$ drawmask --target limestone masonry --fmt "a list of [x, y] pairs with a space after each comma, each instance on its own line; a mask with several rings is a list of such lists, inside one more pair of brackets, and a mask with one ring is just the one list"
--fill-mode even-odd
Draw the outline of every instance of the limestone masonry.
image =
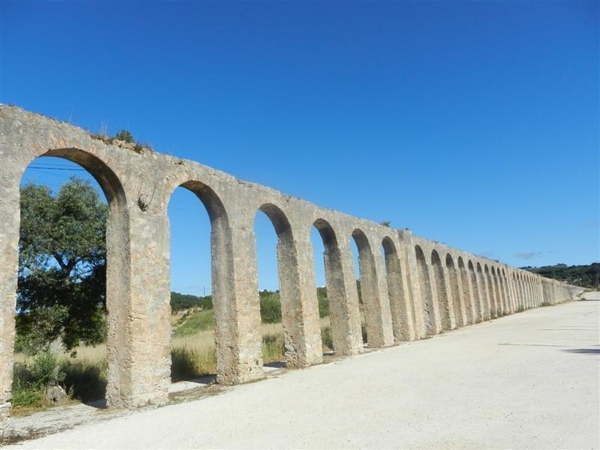
[[27, 166], [40, 156], [62, 157], [83, 166], [98, 181], [109, 202], [107, 233], [108, 383], [106, 397], [109, 407], [133, 407], [166, 402], [170, 378], [170, 235], [167, 205], [175, 188], [182, 186], [193, 192], [206, 207], [211, 224], [212, 292], [216, 324], [217, 380], [224, 384], [243, 383], [263, 377], [260, 318], [255, 247], [254, 222], [257, 211], [263, 211], [272, 221], [278, 237], [277, 252], [287, 366], [303, 367], [321, 363], [323, 356], [312, 247], [310, 237], [313, 225], [319, 231], [325, 247], [324, 258], [334, 352], [339, 355], [354, 355], [363, 351], [359, 303], [351, 247], [353, 238], [359, 251], [360, 277], [369, 348], [387, 347], [546, 304], [554, 304], [571, 298], [583, 289], [567, 285], [413, 235], [409, 231], [392, 228], [313, 205], [261, 185], [240, 181], [232, 176], [197, 163], [146, 150], [136, 151], [99, 141], [82, 129], [10, 106], [0, 104], [0, 429], [9, 416], [13, 368], [20, 212], [20, 181]]

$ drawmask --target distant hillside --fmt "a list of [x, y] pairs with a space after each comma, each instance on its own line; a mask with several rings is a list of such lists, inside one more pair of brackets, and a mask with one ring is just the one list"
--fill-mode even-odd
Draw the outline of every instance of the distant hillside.
[[535, 273], [545, 277], [554, 279], [571, 284], [596, 290], [600, 290], [600, 263], [593, 263], [589, 265], [569, 266], [565, 264], [559, 264], [551, 266], [535, 267], [528, 266], [520, 268]]
[[212, 296], [199, 297], [194, 295], [185, 294], [181, 294], [176, 292], [171, 292], [171, 308], [173, 313], [187, 309], [199, 307], [203, 309], [212, 309]]

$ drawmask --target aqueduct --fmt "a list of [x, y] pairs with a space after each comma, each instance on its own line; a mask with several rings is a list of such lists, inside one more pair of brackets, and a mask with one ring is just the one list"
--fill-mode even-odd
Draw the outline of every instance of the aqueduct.
[[20, 216], [20, 181], [28, 165], [38, 157], [53, 156], [69, 159], [86, 169], [100, 183], [108, 201], [107, 241], [108, 381], [106, 396], [109, 406], [126, 407], [166, 403], [170, 378], [170, 236], [167, 206], [173, 191], [181, 186], [194, 193], [207, 209], [211, 225], [211, 257], [218, 383], [230, 384], [243, 383], [263, 377], [254, 226], [255, 215], [260, 209], [270, 218], [278, 237], [277, 253], [287, 364], [298, 368], [321, 363], [323, 356], [310, 229], [316, 227], [323, 241], [325, 270], [334, 350], [338, 355], [354, 355], [363, 351], [359, 302], [350, 240], [358, 245], [361, 287], [369, 347], [387, 347], [406, 340], [413, 340], [546, 304], [553, 304], [571, 298], [579, 289], [416, 236], [410, 233], [327, 209], [256, 184], [240, 181], [232, 176], [197, 163], [143, 149], [139, 151], [105, 143], [82, 129], [10, 106], [0, 105], [0, 423], [4, 423], [9, 415], [13, 366]]

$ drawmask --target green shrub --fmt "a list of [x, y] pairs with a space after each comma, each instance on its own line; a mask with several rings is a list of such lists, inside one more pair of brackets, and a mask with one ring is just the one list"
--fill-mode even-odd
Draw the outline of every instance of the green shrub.
[[123, 141], [129, 143], [133, 143], [134, 141], [132, 134], [129, 131], [125, 130], [120, 130], [114, 137], [114, 139]]
[[65, 374], [61, 369], [58, 362], [58, 357], [49, 351], [45, 351], [35, 356], [31, 365], [28, 369], [30, 373], [32, 385], [38, 387], [44, 387], [51, 383], [55, 383], [58, 384], [65, 380]]
[[65, 374], [61, 369], [56, 356], [50, 352], [46, 351], [38, 354], [28, 363], [15, 363], [13, 371], [12, 399], [11, 403], [13, 408], [39, 409], [49, 405], [45, 397], [45, 390], [46, 386], [52, 383], [59, 384], [64, 380]]
[[39, 388], [19, 388], [17, 389], [13, 388], [12, 395], [11, 405], [13, 409], [25, 408], [32, 409], [40, 409], [46, 406], [44, 391]]
[[278, 292], [272, 292], [264, 290], [259, 293], [260, 297], [260, 305], [261, 321], [264, 323], [278, 323], [282, 321], [282, 315], [280, 298]]

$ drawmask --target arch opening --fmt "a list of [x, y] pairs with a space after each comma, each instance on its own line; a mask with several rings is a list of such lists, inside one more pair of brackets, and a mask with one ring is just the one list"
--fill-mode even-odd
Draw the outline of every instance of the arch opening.
[[411, 330], [414, 325], [411, 323], [412, 306], [405, 297], [403, 289], [403, 275], [399, 258], [396, 247], [391, 239], [386, 236], [382, 241], [382, 249], [386, 270], [386, 279], [391, 312], [392, 316], [392, 323], [394, 338], [396, 342], [411, 340]]
[[463, 314], [463, 310], [459, 286], [459, 275], [451, 255], [447, 253], [446, 260], [446, 267], [449, 279], [449, 301], [451, 301], [453, 306], [455, 328], [457, 328], [465, 326], [465, 322]]
[[473, 309], [474, 317], [473, 323], [480, 323], [483, 319], [483, 308], [481, 294], [479, 287], [479, 283], [477, 273], [474, 265], [470, 259], [468, 262], [468, 269], [470, 276], [470, 285], [472, 294], [472, 298], [474, 307]]
[[477, 276], [479, 284], [479, 291], [481, 303], [481, 308], [483, 320], [490, 320], [491, 316], [490, 305], [489, 288], [488, 283], [486, 279], [486, 275], [481, 264], [477, 261], [476, 266]]
[[[210, 228], [210, 251], [204, 251], [210, 254], [210, 299], [205, 299], [204, 307], [206, 311], [212, 307], [212, 323], [210, 323], [210, 314], [206, 312], [203, 321], [204, 325], [195, 325], [196, 336], [190, 339], [192, 348], [202, 349], [199, 357], [204, 359], [206, 367], [214, 366], [218, 383], [229, 384], [234, 383], [237, 375], [231, 372], [237, 358], [235, 351], [236, 338], [235, 328], [230, 325], [235, 322], [235, 314], [234, 306], [231, 300], [234, 296], [229, 278], [232, 266], [231, 234], [228, 217], [224, 206], [220, 199], [213, 189], [204, 183], [196, 180], [189, 180], [182, 183], [171, 195], [171, 199], [179, 194], [178, 189], [182, 188], [184, 197], [186, 190], [191, 192], [203, 205], [207, 215]], [[198, 214], [197, 220], [203, 215], [196, 210], [193, 199], [187, 206]], [[208, 282], [208, 273], [202, 277], [202, 293], [204, 297], [204, 287]], [[198, 245], [202, 245], [202, 239], [193, 238]], [[194, 261], [192, 265], [196, 268], [202, 265]], [[189, 223], [184, 223], [185, 228], [189, 230]], [[176, 220], [176, 228], [181, 225]], [[172, 341], [173, 350], [176, 343]], [[197, 229], [192, 230], [196, 235]], [[195, 276], [200, 276], [196, 271]], [[189, 373], [186, 378], [190, 377]]]
[[330, 342], [335, 353], [339, 355], [349, 355], [358, 353], [362, 347], [362, 342], [359, 318], [358, 314], [352, 314], [349, 310], [343, 267], [342, 257], [336, 234], [333, 228], [326, 220], [320, 218], [313, 222], [313, 226], [318, 232], [324, 247], [323, 259], [330, 323], [331, 338]]
[[437, 333], [437, 329], [433, 301], [433, 294], [431, 288], [428, 266], [423, 251], [420, 246], [416, 245], [415, 250], [417, 264], [421, 301], [423, 312], [423, 320], [424, 322], [426, 335], [433, 335]]
[[[18, 271], [15, 275], [14, 293], [15, 303], [14, 315], [3, 320], [7, 327], [16, 326], [16, 341], [8, 343], [10, 352], [2, 369], [2, 380], [17, 380], [6, 384], [14, 388], [25, 387], [19, 380], [20, 375], [28, 373], [27, 364], [21, 357], [13, 367], [12, 351], [26, 351], [30, 354], [52, 353], [59, 362], [54, 373], [65, 376], [64, 385], [74, 398], [84, 402], [105, 398], [110, 406], [122, 404], [120, 377], [125, 369], [123, 359], [131, 350], [119, 329], [124, 327], [121, 319], [128, 306], [120, 300], [129, 293], [126, 278], [128, 273], [127, 254], [128, 214], [124, 190], [116, 174], [98, 157], [76, 148], [52, 149], [31, 161], [21, 176], [16, 205], [19, 216]], [[85, 380], [76, 370], [88, 361], [94, 369], [94, 376]]]
[[[257, 238], [257, 248], [259, 267], [258, 273], [260, 290], [259, 295], [262, 327], [262, 341], [263, 361], [265, 365], [273, 364], [278, 365], [284, 364], [293, 367], [302, 366], [301, 358], [302, 336], [300, 332], [303, 327], [303, 318], [297, 274], [298, 270], [298, 259], [291, 226], [284, 212], [274, 204], [268, 203], [260, 206], [255, 216], [254, 227], [262, 231], [255, 234], [266, 240], [270, 236], [267, 248], [263, 247]], [[273, 250], [274, 246], [276, 258], [272, 258]], [[270, 233], [266, 230], [270, 227]]]
[[474, 320], [473, 301], [473, 294], [469, 284], [469, 275], [467, 270], [465, 266], [463, 258], [459, 256], [457, 261], [458, 263], [458, 268], [460, 275], [460, 284], [462, 289], [463, 295], [465, 314], [465, 325], [472, 324], [476, 321]]
[[449, 331], [452, 327], [450, 318], [451, 314], [450, 310], [451, 310], [449, 295], [446, 283], [446, 279], [440, 256], [436, 250], [432, 250], [431, 258], [436, 286], [438, 307], [440, 315], [441, 326], [443, 331]]
[[171, 382], [196, 379], [204, 376], [217, 377], [217, 349], [215, 333], [215, 323], [224, 320], [217, 317], [213, 293], [211, 236], [213, 232], [209, 210], [206, 205], [211, 205], [213, 220], [218, 221], [219, 215], [224, 213], [215, 207], [218, 202], [209, 198], [214, 195], [208, 187], [198, 182], [187, 182], [175, 189], [171, 195], [167, 208], [170, 236], [170, 276], [171, 320], [172, 327], [170, 343], [171, 365]]

